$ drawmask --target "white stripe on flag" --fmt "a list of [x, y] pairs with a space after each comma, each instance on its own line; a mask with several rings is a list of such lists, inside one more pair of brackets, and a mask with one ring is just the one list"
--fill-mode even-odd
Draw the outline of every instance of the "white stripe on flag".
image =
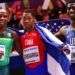
[[48, 54], [47, 55], [47, 60], [48, 72], [52, 75], [65, 75], [65, 74], [62, 69], [60, 64], [51, 56]]
[[47, 29], [41, 26], [38, 27], [41, 28], [46, 34], [50, 39], [51, 40], [56, 43], [60, 45], [62, 45], [64, 43], [57, 38]]

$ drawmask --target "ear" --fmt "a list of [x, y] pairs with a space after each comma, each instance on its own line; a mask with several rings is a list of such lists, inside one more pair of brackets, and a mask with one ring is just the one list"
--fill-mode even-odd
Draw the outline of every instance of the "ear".
[[37, 21], [34, 17], [34, 23], [38, 22]]
[[8, 13], [8, 20], [7, 21], [9, 22], [12, 16], [12, 13]]
[[23, 18], [20, 19], [20, 24], [23, 25]]
[[13, 11], [11, 10], [13, 9], [9, 8], [7, 10], [8, 18], [8, 22], [9, 22], [12, 16]]

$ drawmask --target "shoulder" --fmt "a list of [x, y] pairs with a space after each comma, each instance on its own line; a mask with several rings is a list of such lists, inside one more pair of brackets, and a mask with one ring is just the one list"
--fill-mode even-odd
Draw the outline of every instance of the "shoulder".
[[64, 26], [59, 30], [64, 36], [66, 34], [68, 29], [69, 29], [70, 26], [68, 25]]
[[7, 34], [9, 34], [10, 33], [12, 38], [14, 38], [18, 37], [17, 32], [11, 29], [12, 28], [7, 28]]
[[67, 28], [68, 30], [68, 25], [64, 26], [62, 26], [58, 32], [54, 34], [56, 35], [54, 36], [58, 36], [56, 37], [61, 36], [65, 36], [66, 32]]
[[70, 26], [67, 25], [65, 26], [63, 26], [59, 29], [65, 31], [65, 29], [66, 29]]
[[59, 31], [61, 33], [59, 34], [65, 35], [66, 34], [66, 30], [67, 30], [69, 26], [67, 24], [66, 26], [62, 26]]

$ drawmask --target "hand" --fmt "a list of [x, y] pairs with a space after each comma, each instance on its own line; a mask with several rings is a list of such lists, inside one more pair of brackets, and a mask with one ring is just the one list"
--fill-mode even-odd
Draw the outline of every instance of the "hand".
[[62, 49], [66, 54], [70, 54], [70, 50], [69, 45], [65, 45]]

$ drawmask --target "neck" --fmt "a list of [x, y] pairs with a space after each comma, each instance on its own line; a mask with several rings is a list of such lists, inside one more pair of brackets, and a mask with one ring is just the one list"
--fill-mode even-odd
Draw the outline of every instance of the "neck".
[[28, 28], [30, 29], [26, 29], [26, 32], [30, 32], [36, 30], [33, 28]]
[[72, 21], [72, 25], [71, 25], [74, 29], [75, 27], [75, 21]]
[[1, 28], [3, 27], [0, 27], [0, 33], [5, 31], [5, 27]]

